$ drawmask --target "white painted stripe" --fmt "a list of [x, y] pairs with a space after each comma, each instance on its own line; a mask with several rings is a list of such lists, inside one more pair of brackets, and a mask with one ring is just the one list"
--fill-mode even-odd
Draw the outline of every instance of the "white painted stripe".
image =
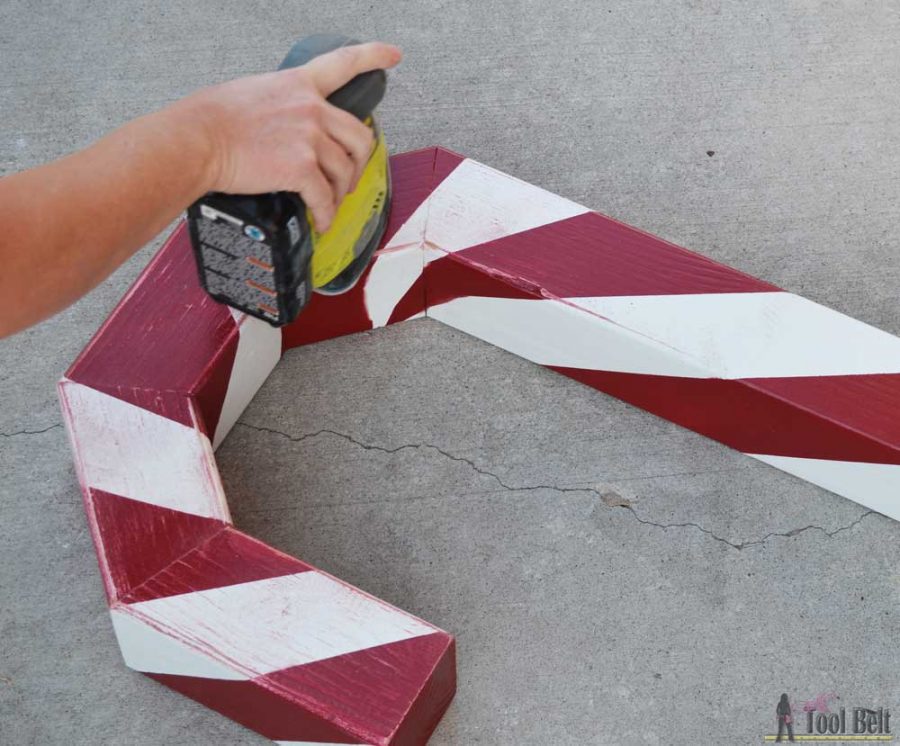
[[127, 608], [114, 608], [110, 610], [114, 629], [126, 665], [135, 670], [147, 673], [174, 674], [203, 678], [234, 680], [245, 680], [247, 676], [202, 652], [153, 627], [130, 614]]
[[695, 377], [740, 378], [841, 375], [900, 372], [900, 338], [787, 292], [754, 293], [578, 298], [562, 301], [466, 297], [428, 308], [428, 315], [539, 364], [622, 372]]
[[684, 356], [660, 343], [561, 302], [550, 300], [533, 300], [478, 297], [464, 297], [431, 307], [426, 311], [429, 316], [533, 362], [549, 365], [599, 370], [693, 377], [709, 377], [703, 368]]
[[465, 159], [444, 179], [391, 240], [389, 247], [421, 243], [424, 229], [426, 241], [448, 252], [452, 252], [585, 213], [588, 209], [564, 198], [469, 159]]
[[209, 440], [202, 432], [80, 384], [65, 380], [61, 387], [68, 413], [68, 417], [80, 480], [84, 487], [92, 487], [136, 500], [197, 515], [231, 521]]
[[310, 571], [302, 573], [216, 588], [137, 603], [128, 607], [130, 612], [216, 658], [228, 661], [238, 669], [250, 675], [262, 675], [278, 670], [436, 632], [435, 628], [368, 595], [318, 572]]
[[216, 429], [212, 447], [217, 449], [280, 359], [281, 355], [282, 339], [281, 329], [270, 325], [261, 320], [230, 308], [238, 328], [239, 336], [238, 346], [219, 420]]
[[577, 298], [570, 301], [622, 326], [681, 352], [692, 359], [712, 376], [726, 378], [817, 376], [900, 372], [900, 338], [798, 296], [783, 292], [705, 294]]
[[752, 457], [861, 504], [896, 520], [900, 520], [900, 465], [840, 461], [754, 454], [748, 454]]
[[366, 280], [364, 291], [365, 304], [369, 317], [376, 328], [385, 326], [397, 305], [421, 275], [423, 270], [423, 257], [420, 247], [413, 247], [376, 255], [371, 270]]

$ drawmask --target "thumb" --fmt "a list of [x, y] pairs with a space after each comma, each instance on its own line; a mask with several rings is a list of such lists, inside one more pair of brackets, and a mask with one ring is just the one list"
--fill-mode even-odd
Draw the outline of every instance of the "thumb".
[[303, 67], [312, 78], [319, 92], [326, 97], [361, 73], [379, 69], [385, 69], [395, 66], [402, 58], [402, 51], [395, 46], [380, 42], [368, 42], [339, 48], [313, 59]]

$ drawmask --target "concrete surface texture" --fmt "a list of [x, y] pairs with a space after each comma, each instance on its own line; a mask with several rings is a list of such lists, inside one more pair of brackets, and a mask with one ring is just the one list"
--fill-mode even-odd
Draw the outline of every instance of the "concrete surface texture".
[[[433, 738], [433, 744], [753, 744], [773, 730], [775, 704], [783, 691], [796, 703], [833, 690], [845, 706], [900, 707], [899, 524], [580, 385], [426, 320], [290, 352], [219, 452], [219, 462], [238, 526], [459, 635], [459, 695]], [[842, 3], [826, 0], [537, 2], [147, 2], [6, 0], [0, 7], [0, 172], [9, 174], [85, 145], [117, 124], [210, 82], [272, 68], [297, 36], [321, 29], [397, 41], [407, 53], [381, 110], [394, 152], [439, 143], [897, 334], [900, 330], [898, 232], [900, 221], [900, 11], [894, 2]], [[160, 243], [156, 240], [97, 290], [57, 318], [0, 344], [0, 738], [2, 744], [262, 744], [258, 736], [124, 668], [113, 639], [53, 385]]]

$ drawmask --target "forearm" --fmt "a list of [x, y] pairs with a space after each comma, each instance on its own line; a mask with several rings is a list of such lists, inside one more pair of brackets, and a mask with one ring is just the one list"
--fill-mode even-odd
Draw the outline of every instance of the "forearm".
[[300, 193], [321, 232], [327, 229], [341, 199], [353, 186], [370, 155], [373, 143], [372, 130], [352, 115], [328, 103], [325, 98], [360, 73], [396, 65], [402, 53], [388, 44], [372, 43], [345, 47], [316, 58], [305, 66], [235, 80], [197, 92], [163, 110], [128, 123], [85, 150], [52, 163], [0, 179], [0, 338], [52, 315], [93, 288], [207, 190], [247, 194], [286, 190]]
[[0, 179], [0, 338], [52, 315], [97, 285], [210, 187], [215, 177], [211, 172], [213, 141], [203, 123], [199, 105], [190, 99], [125, 124], [85, 150], [46, 165]]

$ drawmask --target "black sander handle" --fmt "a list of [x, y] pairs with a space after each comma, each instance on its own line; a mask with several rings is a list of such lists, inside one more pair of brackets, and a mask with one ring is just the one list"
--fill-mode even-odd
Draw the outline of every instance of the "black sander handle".
[[[365, 120], [377, 106], [385, 94], [387, 81], [385, 70], [377, 69], [358, 75], [327, 97], [328, 102], [347, 111], [361, 120]], [[316, 57], [339, 48], [359, 44], [359, 41], [346, 36], [335, 34], [314, 34], [306, 37], [295, 44], [279, 66], [279, 70], [301, 66]]]

